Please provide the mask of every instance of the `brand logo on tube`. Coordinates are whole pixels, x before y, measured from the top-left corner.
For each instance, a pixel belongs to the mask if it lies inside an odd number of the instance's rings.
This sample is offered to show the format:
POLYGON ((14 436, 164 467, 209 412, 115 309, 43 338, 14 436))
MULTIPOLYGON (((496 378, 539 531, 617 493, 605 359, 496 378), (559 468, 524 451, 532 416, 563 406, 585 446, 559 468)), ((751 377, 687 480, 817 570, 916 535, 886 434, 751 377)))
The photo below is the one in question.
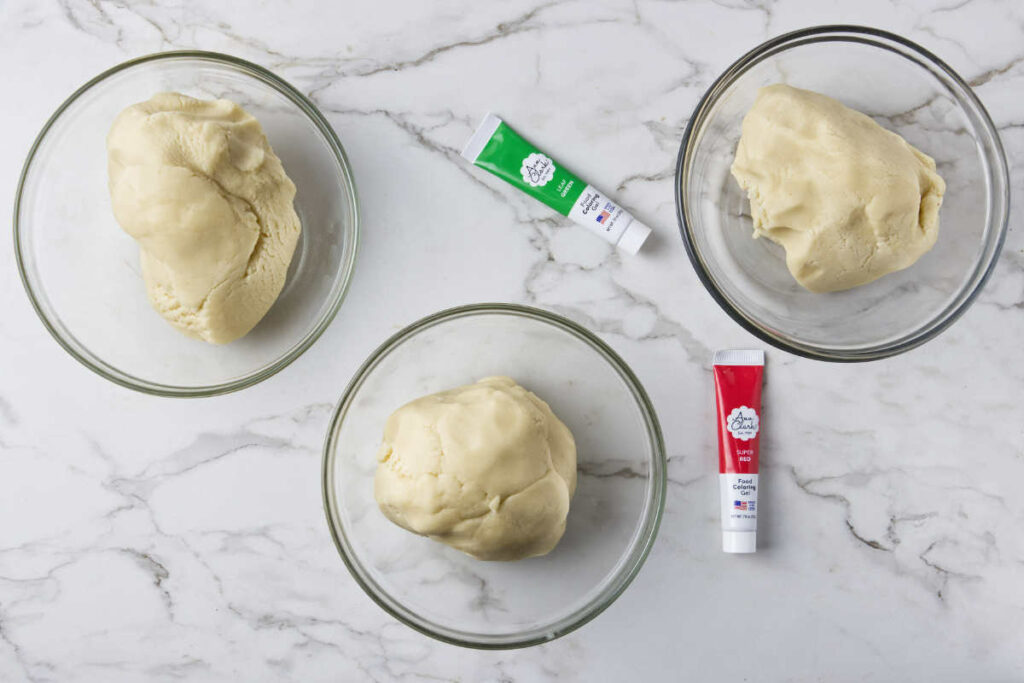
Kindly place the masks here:
POLYGON ((520 170, 523 181, 533 187, 541 187, 547 184, 553 177, 556 168, 552 159, 543 154, 537 153, 532 153, 524 159, 520 170))
POLYGON ((757 412, 753 409, 746 406, 741 406, 732 410, 726 420, 726 425, 728 430, 734 438, 743 441, 748 441, 757 436, 759 429, 759 418, 757 412))

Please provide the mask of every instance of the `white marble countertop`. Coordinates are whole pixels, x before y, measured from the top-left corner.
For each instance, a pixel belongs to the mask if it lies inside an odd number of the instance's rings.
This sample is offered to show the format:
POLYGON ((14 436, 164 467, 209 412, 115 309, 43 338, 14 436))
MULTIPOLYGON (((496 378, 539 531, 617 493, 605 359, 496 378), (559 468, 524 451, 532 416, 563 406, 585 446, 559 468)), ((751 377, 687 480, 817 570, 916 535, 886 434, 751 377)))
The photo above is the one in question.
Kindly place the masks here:
POLYGON ((0 213, 8 216, 23 157, 45 119, 76 86, 119 61, 153 51, 194 47, 231 53, 268 67, 315 98, 351 155, 361 198, 363 244, 352 287, 338 318, 311 350, 280 374, 247 391, 206 401, 151 398, 107 383, 71 359, 51 340, 26 301, 8 244, 0 253, 0 369, 0 681, 534 680, 855 680, 1004 681, 1024 679, 1024 272, 1024 213, 1015 212, 1001 262, 981 298, 954 327, 921 349, 878 363, 836 366, 769 350, 771 423, 764 436, 764 549, 752 558, 720 553, 709 362, 712 349, 759 344, 721 312, 697 280, 684 254, 674 215, 673 169, 684 124, 706 86, 730 61, 771 35, 819 23, 862 23, 900 32, 939 54, 975 86, 1004 137, 1018 206, 1024 181, 1024 6, 1014 0, 814 2, 694 1, 496 3, 387 1, 374 3, 264 2, 242 9, 229 3, 7 0, 0 4, 0 55, 7 93, 0 101, 0 213), (451 305, 484 300, 520 302, 553 309, 597 331, 633 366, 658 408, 671 460, 665 519, 653 553, 632 587, 600 618, 560 641, 523 651, 469 652, 422 637, 380 611, 350 578, 328 536, 320 496, 321 445, 331 409, 354 369, 382 339, 416 318, 451 305), (487 109, 500 112, 599 186, 607 188, 656 230, 653 246, 641 258, 627 258, 512 189, 461 164, 457 150, 487 109))

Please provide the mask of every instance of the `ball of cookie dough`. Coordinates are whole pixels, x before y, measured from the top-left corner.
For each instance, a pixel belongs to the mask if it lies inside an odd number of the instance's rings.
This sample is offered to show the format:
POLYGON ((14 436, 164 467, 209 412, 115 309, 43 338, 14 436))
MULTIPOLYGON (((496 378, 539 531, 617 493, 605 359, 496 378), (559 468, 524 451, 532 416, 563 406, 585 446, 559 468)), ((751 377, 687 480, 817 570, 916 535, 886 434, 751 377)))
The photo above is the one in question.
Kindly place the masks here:
POLYGON ((938 216, 946 184, 937 173, 934 160, 864 114, 847 107, 830 97, 779 84, 761 89, 751 110, 743 120, 742 133, 731 172, 749 197, 755 237, 764 236, 785 247, 787 267, 798 282, 811 292, 828 292, 851 288, 912 265, 936 243, 939 226, 938 216))
POLYGON ((140 245, 140 262, 150 304, 170 323, 184 334, 215 344, 228 343, 248 333, 263 318, 281 292, 302 226, 292 204, 297 190, 269 144, 259 122, 237 104, 227 100, 201 100, 175 93, 162 93, 120 112, 107 137, 109 185, 115 219, 140 245))
POLYGON ((416 399, 395 411, 386 422, 374 485, 375 497, 382 512, 396 525, 446 544, 482 560, 514 560, 546 554, 554 548, 564 533, 570 502, 576 487, 576 449, 572 433, 541 399, 506 377, 490 377, 469 385, 416 399))

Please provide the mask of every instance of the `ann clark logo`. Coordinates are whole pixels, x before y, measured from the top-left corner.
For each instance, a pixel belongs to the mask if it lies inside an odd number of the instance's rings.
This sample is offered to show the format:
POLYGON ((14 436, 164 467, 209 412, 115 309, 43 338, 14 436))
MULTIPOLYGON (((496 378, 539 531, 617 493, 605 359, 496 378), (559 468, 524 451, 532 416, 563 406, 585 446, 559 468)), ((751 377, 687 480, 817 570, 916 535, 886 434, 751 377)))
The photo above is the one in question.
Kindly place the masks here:
POLYGON ((743 441, 748 441, 757 436, 759 429, 759 418, 757 412, 753 409, 746 406, 741 406, 732 410, 726 420, 726 425, 729 432, 737 439, 743 441))
POLYGON ((524 159, 521 168, 521 174, 524 181, 533 187, 540 187, 546 185, 553 177, 555 171, 555 167, 552 159, 543 154, 537 153, 532 153, 524 159))

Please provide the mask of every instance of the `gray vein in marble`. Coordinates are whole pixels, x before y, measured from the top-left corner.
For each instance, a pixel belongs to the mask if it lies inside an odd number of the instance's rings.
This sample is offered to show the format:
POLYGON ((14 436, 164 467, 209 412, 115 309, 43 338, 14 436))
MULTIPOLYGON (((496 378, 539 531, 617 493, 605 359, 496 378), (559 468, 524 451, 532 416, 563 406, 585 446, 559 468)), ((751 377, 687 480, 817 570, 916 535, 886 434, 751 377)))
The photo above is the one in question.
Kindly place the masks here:
POLYGON ((947 6, 942 6, 931 9, 931 14, 937 14, 955 11, 971 5, 975 0, 960 0, 947 6))
POLYGON ((162 664, 154 666, 148 667, 146 671, 149 677, 169 677, 178 680, 194 680, 197 675, 209 672, 211 668, 210 664, 202 659, 186 656, 179 662, 162 664))
MULTIPOLYGON (((804 492, 815 497, 840 503, 845 509, 845 526, 855 540, 873 550, 891 554, 902 543, 896 529, 903 524, 919 525, 938 516, 934 511, 897 515, 890 514, 884 537, 888 545, 865 535, 857 529, 853 516, 853 503, 849 497, 840 493, 816 491, 814 485, 823 482, 840 482, 853 477, 867 481, 876 476, 898 475, 908 477, 908 473, 902 469, 893 467, 884 470, 854 471, 842 475, 811 478, 801 478, 793 465, 787 468, 797 486, 804 492)), ((893 560, 896 573, 908 575, 924 581, 924 585, 933 592, 940 601, 945 601, 945 593, 951 579, 980 580, 981 576, 948 568, 928 555, 938 547, 959 544, 955 538, 943 534, 931 540, 926 549, 916 556, 933 573, 938 582, 937 586, 910 568, 904 568, 901 560, 893 560)), ((1005 509, 1007 504, 1004 497, 968 486, 947 486, 940 487, 945 491, 963 491, 989 501, 1005 509)), ((988 548, 986 554, 994 547, 995 539, 991 532, 980 534, 970 531, 965 532, 988 548)))
MULTIPOLYGON (((705 481, 712 476, 717 476, 717 473, 713 474, 701 473, 686 479, 675 477, 670 474, 667 477, 667 484, 679 488, 687 488, 699 482, 705 481)), ((671 465, 672 462, 685 456, 669 456, 666 461, 671 465)))
MULTIPOLYGON (((299 637, 300 641, 293 646, 298 649, 308 649, 314 647, 333 651, 349 659, 372 681, 379 682, 404 678, 392 669, 393 664, 385 638, 380 632, 359 629, 341 620, 321 618, 278 610, 273 613, 251 611, 228 602, 227 609, 255 630, 290 631, 299 637), (314 635, 311 629, 324 627, 339 629, 358 642, 372 648, 373 654, 369 656, 364 651, 359 657, 353 657, 339 644, 314 635)), ((283 673, 290 672, 288 663, 282 660, 267 662, 283 673)))
POLYGON ((660 182, 674 177, 675 173, 674 168, 670 168, 651 173, 639 173, 628 176, 620 182, 616 189, 619 192, 624 191, 630 183, 639 182, 660 182))
POLYGON ((33 672, 33 668, 41 665, 52 670, 52 666, 42 662, 29 662, 25 653, 21 647, 10 635, 7 628, 3 611, 0 608, 0 642, 5 643, 9 647, 13 654, 14 658, 25 677, 25 679, 31 683, 42 683, 45 679, 36 676, 33 672))
MULTIPOLYGON (((678 125, 667 124, 660 121, 647 120, 642 123, 644 127, 650 134, 656 145, 661 151, 673 153, 677 152, 681 141, 682 135, 689 119, 686 118, 678 125)), ((674 175, 674 160, 673 165, 669 167, 674 175)))
MULTIPOLYGON (((414 126, 402 113, 382 109, 366 110, 333 107, 325 103, 314 91, 310 98, 325 112, 333 114, 364 117, 375 116, 382 116, 412 138, 414 142, 429 151, 439 155, 455 165, 455 167, 478 186, 484 189, 496 199, 511 206, 503 194, 483 181, 468 167, 459 150, 433 141, 427 136, 428 128, 414 126)), ((468 130, 472 130, 473 123, 466 119, 457 117, 449 110, 436 114, 447 119, 443 124, 458 121, 465 123, 468 130)))
MULTIPOLYGON (((873 549, 883 551, 891 552, 892 548, 887 547, 876 541, 864 537, 858 532, 848 517, 845 522, 848 529, 855 539, 873 549)), ((851 504, 849 500, 843 496, 835 494, 826 496, 822 495, 818 497, 825 497, 834 499, 842 502, 849 508, 851 504)))
POLYGON ((892 548, 883 548, 888 549, 894 548, 901 543, 901 539, 896 530, 898 526, 905 524, 916 525, 922 522, 936 517, 937 513, 931 512, 929 513, 922 513, 896 516, 890 515, 885 537, 889 542, 892 548))
POLYGON ((163 583, 171 576, 169 570, 149 553, 130 548, 119 548, 120 552, 133 559, 140 568, 152 577, 152 583, 159 593, 170 619, 174 620, 174 601, 169 591, 163 583))
POLYGON ((773 19, 773 9, 771 0, 739 0, 735 2, 729 2, 726 0, 711 0, 713 4, 726 9, 756 11, 762 13, 763 32, 767 34, 771 33, 771 26, 773 19))
POLYGON ((857 531, 851 518, 852 504, 848 497, 837 493, 823 493, 812 489, 813 485, 818 482, 841 478, 848 475, 842 475, 838 477, 822 477, 806 479, 800 477, 793 465, 783 468, 788 471, 794 482, 804 493, 821 499, 830 500, 841 504, 845 509, 846 517, 844 521, 848 531, 856 541, 874 550, 891 551, 891 548, 885 546, 873 539, 867 538, 857 531))
MULTIPOLYGON (((40 668, 46 671, 52 672, 56 669, 51 663, 40 660, 31 660, 11 632, 10 620, 6 612, 23 602, 38 599, 38 595, 29 595, 22 599, 7 599, 0 607, 0 642, 6 643, 11 649, 19 666, 23 671, 27 680, 33 683, 42 683, 52 681, 50 677, 40 677, 35 674, 35 670, 40 668)), ((75 563, 76 560, 64 560, 53 566, 42 576, 23 578, 0 577, 0 581, 42 587, 52 587, 54 595, 47 597, 51 598, 60 592, 59 582, 56 577, 58 571, 75 563)), ((28 550, 34 545, 42 545, 30 543, 0 550, 0 556, 7 552, 14 550, 28 550)))
POLYGON ((948 44, 954 47, 963 53, 967 52, 962 43, 951 37, 940 33, 932 27, 924 23, 924 17, 914 25, 914 30, 924 33, 930 36, 934 39, 948 44))
POLYGON ((975 76, 967 81, 972 88, 978 88, 987 84, 997 77, 1008 73, 1016 67, 1024 62, 1024 55, 1015 58, 1003 65, 989 69, 975 76))
POLYGON ((19 421, 16 413, 12 405, 7 400, 0 396, 0 419, 9 426, 17 426, 19 421))
MULTIPOLYGON (((653 300, 631 291, 618 283, 613 277, 607 281, 614 288, 616 295, 626 300, 627 306, 647 308, 656 316, 651 332, 635 338, 638 341, 645 341, 671 339, 677 341, 691 361, 705 365, 709 363, 712 355, 709 347, 699 340, 688 328, 665 315, 653 300)), ((583 325, 589 329, 604 334, 611 334, 632 338, 624 329, 622 319, 601 319, 598 314, 589 312, 579 305, 549 304, 548 307, 583 325)), ((537 264, 541 268, 553 264, 560 265, 563 272, 576 269, 591 270, 580 266, 558 264, 549 257, 548 261, 537 264)), ((535 278, 527 278, 527 294, 531 302, 538 302, 540 298, 531 288, 535 278)))
POLYGON ((982 579, 978 575, 954 571, 947 568, 935 561, 927 557, 935 548, 948 541, 940 539, 931 542, 927 548, 918 555, 919 559, 939 576, 941 582, 939 587, 936 591, 936 595, 941 602, 945 600, 944 592, 947 588, 951 578, 974 581, 982 579))
POLYGON ((580 476, 602 479, 611 478, 634 479, 647 479, 649 475, 645 473, 637 471, 628 465, 609 470, 605 470, 600 467, 595 467, 588 463, 582 463, 578 465, 577 471, 580 476))
POLYGON ((469 585, 476 591, 476 595, 471 602, 472 609, 486 616, 491 612, 507 612, 508 608, 504 603, 500 596, 496 595, 486 579, 466 565, 458 565, 452 570, 436 578, 422 580, 422 585, 430 585, 443 582, 453 578, 464 584, 469 585))
POLYGON ((424 64, 431 62, 443 54, 463 48, 478 47, 516 34, 539 30, 544 25, 533 22, 543 11, 559 4, 555 2, 549 2, 538 6, 519 16, 500 23, 491 31, 478 38, 462 40, 442 45, 431 49, 417 58, 377 66, 350 74, 362 77, 372 76, 384 72, 393 72, 418 67, 424 64))
MULTIPOLYGON (((335 57, 331 58, 287 58, 274 65, 283 68, 298 65, 324 67, 316 78, 323 84, 312 87, 308 94, 313 95, 345 78, 366 78, 382 74, 408 71, 433 62, 443 55, 469 48, 484 46, 515 35, 554 29, 617 23, 612 19, 594 18, 575 21, 565 25, 535 21, 545 10, 558 6, 559 2, 549 2, 538 6, 517 17, 500 22, 491 30, 478 37, 459 40, 433 47, 420 56, 383 64, 374 62, 365 66, 358 66, 368 60, 364 58, 335 57)), ((539 78, 539 62, 536 66, 539 78)))
POLYGON ((122 30, 116 26, 101 4, 98 0, 89 0, 83 3, 70 0, 59 0, 58 4, 68 22, 76 29, 103 40, 113 42, 120 47, 122 39, 122 30), (78 13, 89 8, 94 12, 92 17, 83 16, 78 13), (95 31, 98 27, 106 30, 95 31))

